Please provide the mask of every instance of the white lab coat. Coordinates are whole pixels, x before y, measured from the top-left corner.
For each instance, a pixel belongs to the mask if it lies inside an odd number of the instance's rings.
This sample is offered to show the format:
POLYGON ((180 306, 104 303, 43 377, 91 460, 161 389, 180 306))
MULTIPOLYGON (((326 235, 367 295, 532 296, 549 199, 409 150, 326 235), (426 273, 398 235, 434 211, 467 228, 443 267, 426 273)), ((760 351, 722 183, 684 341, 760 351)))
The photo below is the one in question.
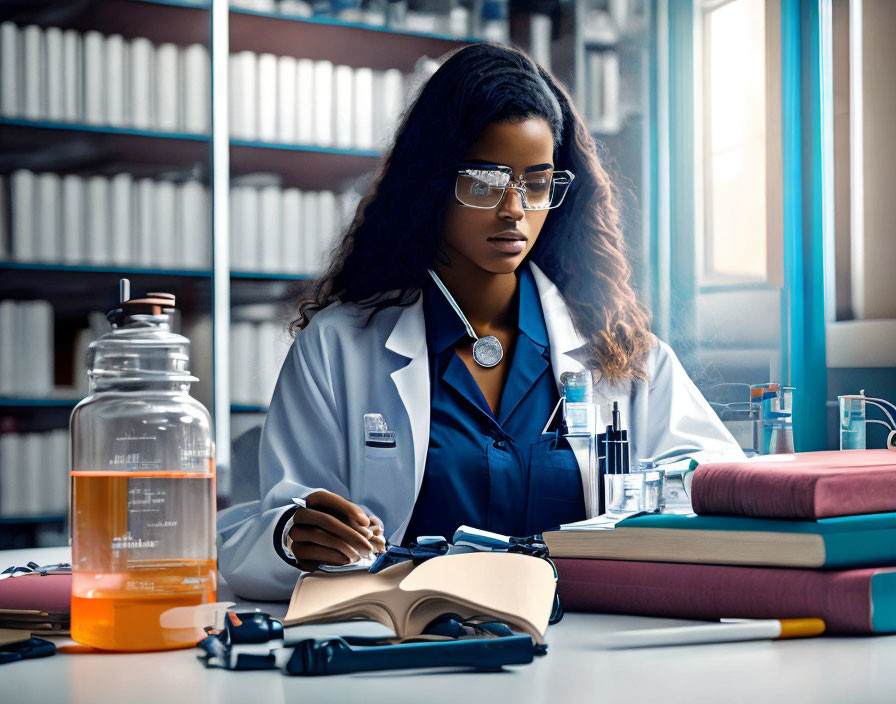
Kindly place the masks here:
MULTIPOLYGON (((293 506, 292 498, 301 498, 322 487, 369 509, 383 521, 388 541, 401 542, 422 482, 430 430, 430 381, 422 298, 411 306, 385 309, 366 327, 361 326, 367 312, 355 304, 335 303, 318 313, 296 338, 281 371, 262 433, 259 460, 262 499, 232 508, 219 516, 219 570, 235 591, 243 597, 255 599, 288 599, 299 573, 275 554, 273 530, 284 511, 293 506), (396 436, 396 448, 366 448, 362 416, 367 413, 381 413, 396 436)), ((595 386, 595 401, 602 404, 602 424, 608 424, 611 401, 618 401, 624 427, 628 427, 632 460, 651 457, 675 446, 694 445, 710 453, 740 453, 736 442, 687 376, 670 347, 659 341, 648 359, 649 382, 638 381, 612 385, 600 380, 595 386)), ((561 373, 585 368, 575 354, 584 345, 558 289, 536 265, 530 263, 542 305, 550 346, 552 370, 558 384, 561 373)))

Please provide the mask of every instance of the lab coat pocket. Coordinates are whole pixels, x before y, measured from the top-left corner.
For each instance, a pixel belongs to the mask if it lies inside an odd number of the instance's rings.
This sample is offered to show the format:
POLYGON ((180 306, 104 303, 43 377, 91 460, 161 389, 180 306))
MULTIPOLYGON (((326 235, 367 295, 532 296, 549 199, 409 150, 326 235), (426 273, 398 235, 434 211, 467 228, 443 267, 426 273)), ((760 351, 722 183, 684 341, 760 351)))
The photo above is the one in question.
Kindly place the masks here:
POLYGON ((395 512, 387 510, 388 505, 394 507, 409 480, 402 476, 402 471, 398 446, 388 447, 372 447, 366 446, 364 456, 364 488, 362 501, 379 519, 395 512))

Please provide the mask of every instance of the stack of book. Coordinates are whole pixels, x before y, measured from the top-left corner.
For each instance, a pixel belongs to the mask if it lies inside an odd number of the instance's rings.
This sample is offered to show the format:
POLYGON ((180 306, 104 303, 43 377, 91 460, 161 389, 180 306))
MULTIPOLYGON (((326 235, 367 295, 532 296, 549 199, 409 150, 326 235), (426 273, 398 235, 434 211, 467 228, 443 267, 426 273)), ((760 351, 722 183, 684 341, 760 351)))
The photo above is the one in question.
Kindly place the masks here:
POLYGON ((896 450, 855 450, 771 456, 755 461, 701 464, 696 470, 692 486, 693 515, 641 515, 620 521, 613 530, 558 530, 543 534, 559 573, 559 592, 564 609, 696 619, 822 617, 831 633, 896 633, 896 450))

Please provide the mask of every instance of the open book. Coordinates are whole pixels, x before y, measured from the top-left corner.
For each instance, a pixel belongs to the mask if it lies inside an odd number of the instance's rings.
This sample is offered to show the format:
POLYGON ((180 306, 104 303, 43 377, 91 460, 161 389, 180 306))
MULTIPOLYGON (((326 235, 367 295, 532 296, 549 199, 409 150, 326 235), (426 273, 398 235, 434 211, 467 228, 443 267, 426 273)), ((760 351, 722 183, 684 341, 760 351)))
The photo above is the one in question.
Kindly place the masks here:
POLYGON ((359 619, 376 621, 391 629, 399 639, 420 635, 430 622, 446 613, 458 614, 462 618, 504 622, 514 630, 530 635, 536 643, 543 643, 554 599, 556 580, 550 564, 543 559, 512 553, 473 552, 432 558, 415 567, 411 561, 402 562, 378 573, 360 572, 303 574, 296 585, 283 624, 287 626, 359 619))

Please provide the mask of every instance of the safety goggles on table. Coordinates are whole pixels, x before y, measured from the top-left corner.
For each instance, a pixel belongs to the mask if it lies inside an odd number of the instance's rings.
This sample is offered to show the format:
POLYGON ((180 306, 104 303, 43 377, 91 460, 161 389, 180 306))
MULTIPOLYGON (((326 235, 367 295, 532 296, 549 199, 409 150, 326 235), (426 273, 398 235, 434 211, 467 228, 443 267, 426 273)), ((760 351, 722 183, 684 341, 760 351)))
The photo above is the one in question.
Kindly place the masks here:
POLYGON ((509 166, 493 164, 461 163, 458 169, 455 190, 455 198, 463 205, 474 208, 487 209, 495 208, 502 200, 508 188, 520 194, 524 210, 544 210, 556 208, 561 204, 575 175, 568 171, 555 171, 551 168, 539 167, 522 175, 516 183, 512 182, 513 170, 509 166))

